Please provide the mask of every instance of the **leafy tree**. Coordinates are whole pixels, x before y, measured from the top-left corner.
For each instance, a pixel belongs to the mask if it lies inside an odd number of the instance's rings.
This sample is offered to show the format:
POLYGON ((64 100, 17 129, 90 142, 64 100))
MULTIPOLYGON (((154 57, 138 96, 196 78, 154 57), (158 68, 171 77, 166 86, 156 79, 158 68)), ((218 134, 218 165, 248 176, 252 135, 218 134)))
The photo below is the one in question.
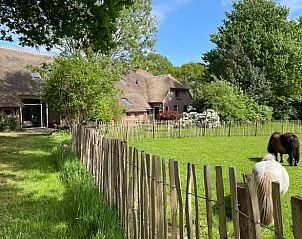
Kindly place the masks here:
POLYGON ((297 101, 301 101, 301 80, 302 74, 301 42, 298 41, 295 36, 296 31, 292 22, 288 20, 289 9, 283 6, 279 5, 273 0, 240 0, 233 3, 233 9, 230 13, 226 13, 226 18, 222 26, 218 28, 218 32, 211 35, 211 41, 217 45, 217 47, 204 55, 204 59, 209 65, 209 70, 217 76, 222 77, 238 86, 261 103, 266 103, 274 108, 274 113, 275 117, 280 118, 290 114, 293 110, 291 109, 291 102, 297 101), (271 90, 272 94, 266 94, 265 89, 271 90), (257 94, 261 96, 256 98, 257 94))
POLYGON ((79 53, 66 57, 56 57, 53 64, 46 68, 40 70, 42 76, 46 81, 44 87, 43 99, 48 103, 50 108, 58 111, 61 115, 65 116, 69 124, 80 122, 87 122, 92 119, 97 119, 105 121, 111 120, 116 113, 117 105, 117 93, 114 86, 115 82, 121 78, 122 69, 112 62, 112 60, 108 57, 103 57, 95 55, 91 55, 87 57, 84 57, 79 53))
POLYGON ((151 52, 145 56, 143 56, 133 59, 132 64, 133 67, 136 68, 144 69, 156 75, 170 74, 175 77, 177 70, 175 66, 164 56, 157 53, 151 52))
POLYGON ((199 93, 199 89, 206 83, 210 81, 211 81, 212 77, 210 76, 206 66, 204 64, 195 62, 191 62, 184 64, 176 69, 176 78, 183 83, 189 86, 192 97, 192 106, 198 110, 198 111, 202 110, 202 100, 203 100, 200 94, 199 93))
POLYGON ((158 23, 156 18, 152 12, 152 0, 137 0, 129 7, 123 7, 123 8, 117 21, 117 31, 114 33, 113 40, 116 46, 108 54, 114 59, 119 59, 127 60, 132 59, 153 50, 157 39, 158 23))
POLYGON ((208 73, 207 68, 204 64, 196 62, 190 62, 185 64, 184 64, 177 69, 176 76, 180 81, 192 87, 194 87, 197 85, 204 83, 208 81, 210 77, 208 73))
POLYGON ((119 12, 123 7, 131 4, 132 0, 106 0, 102 1, 98 0, 76 0, 72 1, 66 0, 41 1, 29 0, 19 1, 21 0, 5 0, 0 2, 0 40, 13 41, 13 35, 17 34, 21 45, 35 47, 43 45, 49 50, 56 45, 62 45, 67 38, 74 42, 74 47, 86 51, 90 48, 95 52, 106 52, 114 46, 112 39, 113 32, 116 32, 116 20, 119 16, 119 12))
POLYGON ((212 109, 218 112, 222 120, 231 121, 250 121, 267 120, 271 120, 272 114, 272 109, 267 106, 263 106, 258 104, 236 87, 229 83, 223 80, 219 80, 215 79, 214 81, 205 84, 200 90, 199 94, 202 95, 204 104, 203 106, 204 110, 207 109, 212 109))

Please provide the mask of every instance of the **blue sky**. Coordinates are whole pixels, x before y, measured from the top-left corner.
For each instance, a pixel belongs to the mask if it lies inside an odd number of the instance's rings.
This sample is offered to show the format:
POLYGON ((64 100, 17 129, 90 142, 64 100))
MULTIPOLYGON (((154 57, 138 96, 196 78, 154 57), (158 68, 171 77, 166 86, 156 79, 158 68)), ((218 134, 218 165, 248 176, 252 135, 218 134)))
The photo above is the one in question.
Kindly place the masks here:
MULTIPOLYGON (((153 10, 160 20, 158 39, 156 48, 157 52, 167 57, 174 65, 178 66, 191 61, 198 62, 202 61, 201 56, 204 53, 215 47, 210 41, 209 34, 216 32, 218 27, 222 25, 222 22, 225 17, 225 12, 231 10, 232 0, 153 0, 153 10)), ((277 2, 287 6, 291 8, 290 18, 293 19, 302 14, 302 0, 278 0, 277 2)))
MULTIPOLYGON (((157 52, 167 57, 174 65, 179 66, 190 61, 197 62, 202 62, 201 55, 215 47, 210 41, 209 34, 217 32, 217 27, 222 26, 222 22, 225 17, 225 12, 231 10, 232 0, 153 0, 153 12, 158 16, 160 21, 159 28, 158 41, 156 47, 157 52)), ((290 18, 294 19, 301 15, 302 15, 302 0, 278 0, 276 1, 291 8, 290 18)), ((0 45, 21 48, 15 43, 7 43, 0 41, 0 45)))

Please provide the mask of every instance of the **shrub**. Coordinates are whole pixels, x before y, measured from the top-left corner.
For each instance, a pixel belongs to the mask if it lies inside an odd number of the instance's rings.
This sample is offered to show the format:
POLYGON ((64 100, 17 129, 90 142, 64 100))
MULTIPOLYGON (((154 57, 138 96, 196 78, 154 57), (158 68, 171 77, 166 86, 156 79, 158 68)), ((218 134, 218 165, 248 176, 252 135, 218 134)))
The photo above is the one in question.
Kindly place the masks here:
POLYGON ((206 108, 211 108, 218 112, 221 118, 222 119, 228 121, 257 121, 261 120, 266 121, 270 121, 272 118, 272 108, 267 106, 257 104, 254 100, 249 97, 242 91, 237 88, 231 84, 225 81, 221 80, 216 80, 212 82, 204 85, 201 92, 200 92, 203 97, 203 101, 206 108))
POLYGON ((181 118, 181 116, 178 112, 174 111, 166 111, 161 113, 160 113, 157 118, 157 120, 177 120, 181 118))
POLYGON ((218 113, 211 109, 207 109, 207 110, 201 113, 193 112, 185 113, 187 112, 182 113, 181 123, 182 127, 186 127, 190 125, 195 125, 201 127, 210 127, 208 128, 220 127, 220 118, 218 114, 218 113))
POLYGON ((16 116, 10 115, 6 115, 5 113, 1 112, 0 113, 0 131, 9 130, 18 130, 19 126, 18 121, 16 116))

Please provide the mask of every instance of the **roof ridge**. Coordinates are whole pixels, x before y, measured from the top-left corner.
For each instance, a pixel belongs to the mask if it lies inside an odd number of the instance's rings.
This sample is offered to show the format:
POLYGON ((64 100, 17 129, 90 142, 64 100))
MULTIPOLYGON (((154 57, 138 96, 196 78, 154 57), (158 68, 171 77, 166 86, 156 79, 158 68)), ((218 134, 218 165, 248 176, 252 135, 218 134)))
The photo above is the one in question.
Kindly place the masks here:
POLYGON ((12 50, 23 52, 28 53, 39 55, 53 57, 53 55, 45 53, 38 52, 36 51, 37 52, 34 51, 22 49, 19 49, 15 47, 10 47, 2 45, 0 45, 0 48, 12 50))

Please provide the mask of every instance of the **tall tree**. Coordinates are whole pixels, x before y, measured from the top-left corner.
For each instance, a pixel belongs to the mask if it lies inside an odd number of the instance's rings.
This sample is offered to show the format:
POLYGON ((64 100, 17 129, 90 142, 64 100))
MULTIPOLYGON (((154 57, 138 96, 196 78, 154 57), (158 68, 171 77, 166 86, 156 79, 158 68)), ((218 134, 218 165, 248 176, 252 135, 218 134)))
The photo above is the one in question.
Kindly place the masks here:
MULTIPOLYGON (((292 23, 288 20, 289 9, 283 6, 279 5, 273 0, 240 0, 233 3, 233 9, 230 13, 226 13, 226 18, 222 26, 218 28, 218 32, 211 35, 211 41, 217 45, 217 47, 204 55, 204 60, 209 64, 209 68, 212 73, 229 81, 240 87, 245 91, 255 97, 257 93, 255 90, 260 88, 265 89, 271 89, 272 95, 262 95, 268 98, 265 102, 274 107, 274 117, 281 118, 294 113, 290 106, 292 102, 301 100, 302 78, 302 58, 301 45, 295 38, 295 31, 292 23)), ((262 103, 260 99, 256 99, 262 103)))
POLYGON ((157 18, 153 15, 152 10, 152 0, 135 0, 130 7, 123 7, 123 8, 117 21, 117 30, 114 34, 113 39, 115 46, 108 54, 114 59, 129 60, 151 51, 154 49, 155 44, 157 40, 158 24, 157 18))
POLYGON ((65 39, 69 39, 74 42, 74 46, 87 52, 90 49, 95 52, 108 52, 114 45, 112 37, 113 33, 116 32, 116 20, 119 16, 119 13, 122 8, 131 4, 131 0, 73 0, 54 0, 50 1, 30 0, 5 0, 0 2, 0 40, 12 41, 15 34, 17 36, 22 46, 30 46, 35 47, 43 45, 49 50, 56 45, 62 45, 65 39))

